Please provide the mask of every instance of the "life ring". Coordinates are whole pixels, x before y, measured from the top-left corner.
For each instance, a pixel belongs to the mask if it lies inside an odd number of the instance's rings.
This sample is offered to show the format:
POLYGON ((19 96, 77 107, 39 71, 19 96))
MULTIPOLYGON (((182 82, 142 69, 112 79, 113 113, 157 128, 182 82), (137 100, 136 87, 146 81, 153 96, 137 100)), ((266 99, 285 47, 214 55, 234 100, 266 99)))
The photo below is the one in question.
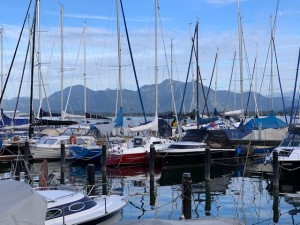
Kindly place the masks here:
POLYGON ((77 139, 76 135, 72 134, 69 139, 69 143, 72 144, 76 144, 77 140, 77 139))

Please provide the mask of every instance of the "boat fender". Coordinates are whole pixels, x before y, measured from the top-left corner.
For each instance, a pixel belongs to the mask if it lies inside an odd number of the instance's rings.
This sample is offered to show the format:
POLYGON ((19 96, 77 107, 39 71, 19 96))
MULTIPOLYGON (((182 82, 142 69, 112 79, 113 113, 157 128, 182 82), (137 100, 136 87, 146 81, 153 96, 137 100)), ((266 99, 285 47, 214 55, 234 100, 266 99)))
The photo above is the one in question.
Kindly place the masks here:
POLYGON ((72 134, 69 139, 69 143, 72 144, 76 144, 77 140, 77 139, 76 135, 72 134))

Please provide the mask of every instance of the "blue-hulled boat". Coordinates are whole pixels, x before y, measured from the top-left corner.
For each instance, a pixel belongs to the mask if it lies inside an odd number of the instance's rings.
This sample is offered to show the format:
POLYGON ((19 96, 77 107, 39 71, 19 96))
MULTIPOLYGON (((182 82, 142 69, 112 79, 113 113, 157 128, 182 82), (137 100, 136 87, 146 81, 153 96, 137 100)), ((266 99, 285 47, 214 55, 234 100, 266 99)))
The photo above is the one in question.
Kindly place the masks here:
POLYGON ((96 161, 100 162, 101 157, 102 153, 102 146, 99 146, 95 144, 93 145, 88 146, 80 145, 73 145, 69 146, 69 154, 67 157, 67 159, 69 159, 81 161, 96 161))

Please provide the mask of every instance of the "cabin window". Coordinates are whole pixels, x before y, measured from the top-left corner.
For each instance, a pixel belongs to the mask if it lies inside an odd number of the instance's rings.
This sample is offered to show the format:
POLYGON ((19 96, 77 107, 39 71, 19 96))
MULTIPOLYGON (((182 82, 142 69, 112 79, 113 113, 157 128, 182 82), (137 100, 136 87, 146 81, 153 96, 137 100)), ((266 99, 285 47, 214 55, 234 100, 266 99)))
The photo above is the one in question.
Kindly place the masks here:
POLYGON ((299 141, 297 140, 291 140, 290 145, 291 147, 295 147, 299 146, 299 141))
POLYGON ((48 210, 46 214, 46 220, 49 220, 57 217, 61 215, 62 211, 62 210, 58 208, 55 208, 48 210))
POLYGON ((153 142, 154 145, 161 144, 163 144, 159 141, 155 142, 153 142))
POLYGON ((279 146, 284 147, 289 146, 290 140, 291 139, 284 139, 280 144, 279 146))
POLYGON ((79 211, 83 209, 84 209, 85 205, 84 202, 78 202, 74 203, 69 206, 69 210, 75 212, 79 211))
POLYGON ((47 139, 44 143, 44 144, 48 144, 51 145, 55 144, 57 140, 53 139, 47 139))

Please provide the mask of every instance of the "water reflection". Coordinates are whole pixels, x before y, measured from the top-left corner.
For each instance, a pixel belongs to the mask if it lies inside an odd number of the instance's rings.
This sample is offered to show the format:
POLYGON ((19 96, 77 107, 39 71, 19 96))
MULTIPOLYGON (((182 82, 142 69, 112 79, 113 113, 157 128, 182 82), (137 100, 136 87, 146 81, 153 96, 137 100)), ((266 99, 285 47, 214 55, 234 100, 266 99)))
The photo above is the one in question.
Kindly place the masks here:
MULTIPOLYGON (((95 177, 97 189, 97 193, 102 194, 103 189, 107 188, 108 193, 119 192, 125 192, 129 194, 129 203, 124 209, 120 220, 156 218, 178 220, 182 213, 181 185, 182 173, 191 173, 192 185, 192 218, 213 217, 223 217, 236 218, 243 221, 247 224, 297 224, 300 220, 300 184, 296 178, 280 180, 278 195, 274 192, 271 181, 272 177, 267 173, 271 172, 257 159, 247 160, 247 164, 242 160, 235 164, 227 164, 215 163, 211 165, 211 180, 205 183, 205 175, 204 166, 186 166, 165 168, 155 167, 154 175, 150 175, 149 167, 145 166, 110 168, 107 167, 107 172, 105 178, 103 176, 100 165, 95 165, 95 177)), ((87 182, 87 164, 71 163, 67 162, 65 166, 65 183, 75 185, 85 185, 87 182)), ((49 173, 56 173, 59 177, 61 167, 60 162, 48 162, 49 173)), ((0 165, 1 175, 8 173, 11 169, 11 163, 1 164, 0 165)), ((30 171, 39 171, 41 163, 35 163, 30 165, 30 171)))

